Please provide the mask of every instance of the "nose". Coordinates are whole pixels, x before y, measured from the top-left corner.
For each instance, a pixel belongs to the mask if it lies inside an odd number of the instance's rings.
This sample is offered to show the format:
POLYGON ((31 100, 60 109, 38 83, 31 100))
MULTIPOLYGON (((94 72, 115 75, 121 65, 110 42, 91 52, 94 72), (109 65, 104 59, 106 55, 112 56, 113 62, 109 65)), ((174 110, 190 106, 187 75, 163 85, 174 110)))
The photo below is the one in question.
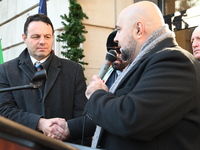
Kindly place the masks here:
POLYGON ((118 33, 117 33, 114 39, 114 42, 117 43, 118 43, 118 33))
POLYGON ((40 39, 39 43, 42 44, 43 44, 47 41, 45 41, 45 37, 41 36, 40 39))
POLYGON ((116 37, 114 39, 115 44, 116 43, 118 43, 118 41, 116 37))

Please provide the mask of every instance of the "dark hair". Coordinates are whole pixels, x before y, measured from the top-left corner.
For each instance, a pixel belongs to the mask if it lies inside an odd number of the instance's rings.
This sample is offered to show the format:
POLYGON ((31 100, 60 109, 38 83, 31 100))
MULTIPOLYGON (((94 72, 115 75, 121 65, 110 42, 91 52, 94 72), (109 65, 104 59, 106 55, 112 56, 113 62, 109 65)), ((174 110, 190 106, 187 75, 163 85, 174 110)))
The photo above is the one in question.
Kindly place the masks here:
POLYGON ((52 30, 54 34, 54 29, 53 25, 51 21, 46 15, 42 14, 34 14, 36 15, 29 16, 26 21, 24 25, 24 33, 27 37, 27 33, 28 25, 33 21, 41 21, 45 23, 46 23, 52 27, 52 30))

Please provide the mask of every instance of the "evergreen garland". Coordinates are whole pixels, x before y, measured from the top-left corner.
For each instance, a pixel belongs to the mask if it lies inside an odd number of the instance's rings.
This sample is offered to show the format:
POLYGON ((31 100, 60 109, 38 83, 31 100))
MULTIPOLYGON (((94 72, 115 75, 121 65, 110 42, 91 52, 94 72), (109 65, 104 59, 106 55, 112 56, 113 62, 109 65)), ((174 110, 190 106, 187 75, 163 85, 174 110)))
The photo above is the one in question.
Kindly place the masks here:
POLYGON ((62 55, 70 60, 77 62, 83 65, 87 65, 89 64, 81 60, 86 56, 83 53, 84 49, 81 48, 80 45, 82 43, 86 40, 84 35, 82 35, 88 32, 85 30, 85 26, 83 25, 82 21, 84 18, 88 19, 88 17, 82 10, 82 8, 80 4, 75 0, 69 0, 69 4, 70 4, 69 8, 69 12, 68 17, 66 14, 62 15, 61 16, 62 20, 65 20, 61 22, 63 24, 64 28, 64 32, 57 36, 57 42, 62 42, 63 44, 62 49, 63 47, 63 51, 61 51, 61 53, 62 55))

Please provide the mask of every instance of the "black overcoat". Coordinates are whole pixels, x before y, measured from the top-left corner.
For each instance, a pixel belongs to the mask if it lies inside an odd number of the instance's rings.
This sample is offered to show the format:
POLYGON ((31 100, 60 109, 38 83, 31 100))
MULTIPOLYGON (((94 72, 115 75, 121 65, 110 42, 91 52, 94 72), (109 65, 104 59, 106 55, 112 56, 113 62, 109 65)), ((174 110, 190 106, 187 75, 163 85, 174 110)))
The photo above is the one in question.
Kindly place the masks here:
POLYGON ((98 90, 93 93, 87 103, 84 112, 92 121, 94 123, 100 126, 104 129, 101 137, 99 143, 100 148, 104 148, 107 150, 200 150, 200 69, 199 63, 193 56, 193 55, 179 47, 175 41, 171 38, 167 38, 161 42, 152 49, 137 62, 125 76, 122 80, 114 93, 107 92, 103 90, 98 90))
MULTIPOLYGON (((42 88, 38 89, 30 89, 22 90, 0 93, 0 115, 31 128, 36 129, 38 121, 40 117, 50 118, 59 117, 64 118, 67 120, 76 117, 81 116, 85 105, 87 101, 85 94, 86 85, 84 76, 82 66, 77 63, 73 62, 69 60, 59 58, 52 53, 42 67, 47 70, 47 78, 42 88)), ((36 71, 32 63, 29 55, 26 48, 17 58, 0 65, 0 88, 14 87, 17 86, 26 85, 32 82, 32 79, 36 71)))

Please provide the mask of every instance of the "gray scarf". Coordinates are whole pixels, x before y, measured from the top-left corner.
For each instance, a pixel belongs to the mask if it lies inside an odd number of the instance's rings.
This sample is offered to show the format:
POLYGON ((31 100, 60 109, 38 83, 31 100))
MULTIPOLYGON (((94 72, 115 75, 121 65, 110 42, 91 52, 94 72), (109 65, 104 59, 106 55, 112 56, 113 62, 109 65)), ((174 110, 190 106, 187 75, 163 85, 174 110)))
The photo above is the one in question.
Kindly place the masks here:
POLYGON ((170 37, 175 38, 175 36, 174 32, 173 32, 169 29, 167 24, 164 25, 156 30, 148 39, 144 44, 139 53, 131 64, 130 63, 116 80, 111 87, 109 91, 109 92, 114 93, 120 82, 124 77, 134 66, 140 59, 152 49, 159 43, 165 39, 170 37))

